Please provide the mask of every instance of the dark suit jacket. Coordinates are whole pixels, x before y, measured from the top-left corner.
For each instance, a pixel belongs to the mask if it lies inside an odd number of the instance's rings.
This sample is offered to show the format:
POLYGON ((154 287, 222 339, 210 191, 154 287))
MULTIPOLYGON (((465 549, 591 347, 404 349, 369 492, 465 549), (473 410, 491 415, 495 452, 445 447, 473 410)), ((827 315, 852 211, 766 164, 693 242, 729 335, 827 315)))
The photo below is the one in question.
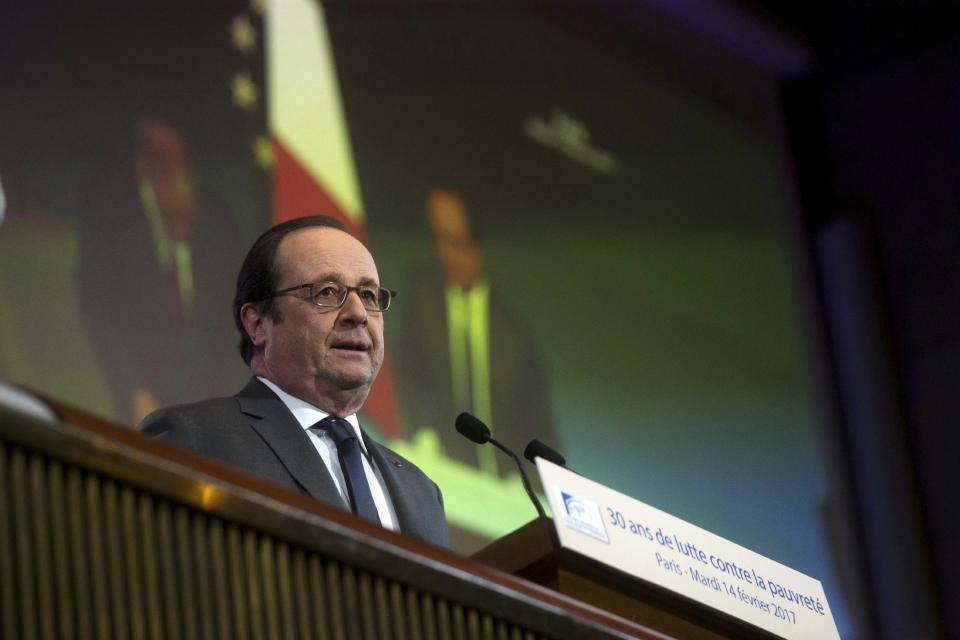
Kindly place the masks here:
MULTIPOLYGON (((148 416, 138 427, 142 432, 232 465, 341 509, 349 510, 326 467, 307 434, 280 399, 256 378, 252 378, 243 390, 232 398, 218 398, 159 410, 148 416)), ((364 442, 381 473, 398 519, 400 531, 436 545, 449 547, 449 537, 440 490, 420 469, 389 449, 372 440, 364 433, 364 442)))

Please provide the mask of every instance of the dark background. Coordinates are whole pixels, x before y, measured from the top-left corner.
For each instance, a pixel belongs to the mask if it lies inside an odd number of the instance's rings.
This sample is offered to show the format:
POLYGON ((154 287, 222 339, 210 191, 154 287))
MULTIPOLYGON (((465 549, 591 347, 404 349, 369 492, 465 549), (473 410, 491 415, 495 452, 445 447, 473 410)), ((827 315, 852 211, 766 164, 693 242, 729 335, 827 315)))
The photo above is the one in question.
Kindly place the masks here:
POLYGON ((960 441, 957 428, 960 381, 960 184, 960 5, 955 2, 847 2, 764 4, 763 10, 803 36, 815 54, 814 66, 808 73, 785 84, 784 98, 801 191, 806 234, 823 296, 825 333, 834 347, 831 365, 837 421, 852 482, 853 503, 860 518, 863 562, 873 587, 871 605, 878 621, 875 637, 960 637, 960 615, 953 603, 960 601, 956 542, 960 529, 955 493, 960 441))

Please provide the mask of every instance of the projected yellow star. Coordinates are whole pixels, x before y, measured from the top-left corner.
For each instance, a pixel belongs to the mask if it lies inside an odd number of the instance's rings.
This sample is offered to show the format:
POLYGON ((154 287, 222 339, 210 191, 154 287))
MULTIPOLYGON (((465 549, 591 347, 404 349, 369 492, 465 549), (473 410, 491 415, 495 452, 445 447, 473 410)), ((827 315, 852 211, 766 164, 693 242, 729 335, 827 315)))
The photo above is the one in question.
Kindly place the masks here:
POLYGON ((256 161, 259 166, 264 169, 268 169, 273 166, 276 158, 272 142, 266 135, 260 135, 253 141, 253 150, 256 161))
POLYGON ((257 107, 259 98, 259 90, 248 72, 235 74, 231 82, 231 87, 233 102, 243 110, 250 111, 257 107))
POLYGON ((244 14, 236 17, 232 20, 229 28, 231 40, 234 47, 244 54, 248 55, 256 49, 257 33, 248 16, 244 14))

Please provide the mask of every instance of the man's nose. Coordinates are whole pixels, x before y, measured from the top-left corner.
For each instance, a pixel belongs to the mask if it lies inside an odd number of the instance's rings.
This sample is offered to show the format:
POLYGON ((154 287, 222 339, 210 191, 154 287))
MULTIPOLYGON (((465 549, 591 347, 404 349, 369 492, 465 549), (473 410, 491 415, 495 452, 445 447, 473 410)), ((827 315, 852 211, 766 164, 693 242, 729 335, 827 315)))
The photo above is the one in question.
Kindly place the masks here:
POLYGON ((340 310, 338 321, 353 324, 366 324, 368 317, 368 311, 364 306, 357 290, 350 290, 340 310))

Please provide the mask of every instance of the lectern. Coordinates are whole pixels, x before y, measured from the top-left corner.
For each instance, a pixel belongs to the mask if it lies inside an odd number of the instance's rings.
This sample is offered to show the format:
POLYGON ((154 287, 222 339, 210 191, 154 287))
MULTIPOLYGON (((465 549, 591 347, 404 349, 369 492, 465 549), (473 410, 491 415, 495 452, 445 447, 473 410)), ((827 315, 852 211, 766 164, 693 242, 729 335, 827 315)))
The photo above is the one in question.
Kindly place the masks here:
POLYGON ((597 607, 670 637, 694 640, 770 640, 778 637, 763 630, 657 586, 634 578, 596 561, 560 546, 552 519, 538 518, 475 553, 472 558, 479 562, 546 587, 577 600, 597 607))

